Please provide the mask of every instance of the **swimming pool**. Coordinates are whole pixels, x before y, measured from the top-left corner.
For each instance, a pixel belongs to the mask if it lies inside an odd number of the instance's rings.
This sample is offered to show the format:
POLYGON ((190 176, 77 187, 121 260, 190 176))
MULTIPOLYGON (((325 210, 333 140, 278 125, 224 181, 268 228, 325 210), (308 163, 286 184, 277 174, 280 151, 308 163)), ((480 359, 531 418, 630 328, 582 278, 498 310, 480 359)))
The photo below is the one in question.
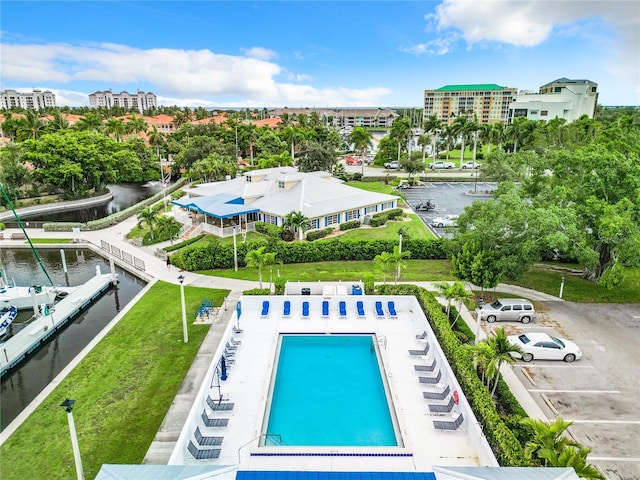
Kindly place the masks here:
POLYGON ((357 335, 281 335, 270 402, 267 403, 266 434, 265 445, 309 446, 399 446, 401 440, 394 427, 389 395, 382 377, 374 334, 357 335))

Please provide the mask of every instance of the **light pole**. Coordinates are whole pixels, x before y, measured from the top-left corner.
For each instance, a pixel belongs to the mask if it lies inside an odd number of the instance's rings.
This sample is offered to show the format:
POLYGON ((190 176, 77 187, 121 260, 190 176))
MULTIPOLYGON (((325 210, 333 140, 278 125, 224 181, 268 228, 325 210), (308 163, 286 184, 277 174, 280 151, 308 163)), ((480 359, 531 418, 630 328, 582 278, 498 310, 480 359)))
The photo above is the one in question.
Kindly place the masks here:
POLYGON ((236 226, 235 222, 232 224, 233 228, 233 240, 234 260, 234 269, 237 273, 238 269, 237 251, 236 230, 236 226))
POLYGON ((402 251, 402 243, 403 233, 403 229, 399 229, 399 251, 398 249, 399 257, 399 261, 397 267, 397 279, 399 279, 400 275, 401 268, 401 264, 400 260, 402 251))
POLYGON ((67 414, 74 457, 77 475, 78 480, 84 480, 84 476, 82 464, 80 454, 76 431, 72 413, 73 406, 75 401, 68 398, 59 406, 64 407, 67 414))
POLYGON ((480 325, 481 320, 480 317, 481 316, 480 311, 481 310, 484 303, 481 299, 477 304, 476 313, 476 330, 474 346, 475 345, 477 346, 479 341, 480 325))
POLYGON ((180 284, 181 300, 182 314, 183 332, 184 344, 188 343, 188 334, 186 316, 186 307, 185 302, 184 287, 183 283, 185 278, 182 274, 178 278, 180 284))

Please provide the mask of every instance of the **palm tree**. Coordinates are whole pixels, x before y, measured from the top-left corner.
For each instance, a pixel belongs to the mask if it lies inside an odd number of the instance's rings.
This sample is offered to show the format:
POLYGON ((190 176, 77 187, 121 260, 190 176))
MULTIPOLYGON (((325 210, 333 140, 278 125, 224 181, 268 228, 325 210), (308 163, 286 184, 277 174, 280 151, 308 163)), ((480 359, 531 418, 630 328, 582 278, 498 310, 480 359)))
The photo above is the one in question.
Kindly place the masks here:
POLYGON ((383 252, 374 258, 374 262, 381 267, 383 274, 383 283, 387 284, 386 283, 386 276, 388 271, 395 266, 395 260, 393 256, 390 252, 383 252))
POLYGON ((398 156, 397 160, 400 161, 400 156, 402 147, 406 148, 407 143, 411 135, 411 126, 408 118, 405 117, 395 121, 391 127, 390 136, 393 139, 397 141, 398 147, 398 156))
POLYGON ((406 262, 403 260, 410 258, 412 252, 408 251, 400 251, 400 246, 394 246, 394 250, 392 255, 393 261, 394 266, 396 270, 396 275, 395 282, 397 282, 400 276, 400 272, 401 268, 406 268, 406 262))
POLYGON ((118 142, 122 141, 122 137, 126 130, 126 127, 122 119, 113 118, 109 118, 106 123, 105 128, 105 132, 109 135, 113 135, 114 139, 118 142))
POLYGON ((154 239, 154 229, 156 225, 157 221, 157 213, 150 208, 152 207, 147 207, 140 211, 137 216, 139 228, 149 228, 151 234, 151 238, 154 239))
POLYGON ((447 318, 449 319, 450 315, 450 309, 451 303, 454 297, 453 283, 445 282, 439 282, 434 285, 438 290, 440 294, 444 297, 447 302, 446 311, 447 318))
POLYGON ((605 480, 605 477, 593 466, 587 463, 587 456, 591 453, 592 449, 583 445, 569 446, 559 452, 555 451, 542 451, 540 455, 550 467, 572 467, 579 477, 594 480, 605 480))
POLYGON ((149 144, 156 147, 156 155, 160 158, 159 147, 165 143, 165 139, 164 134, 159 131, 156 125, 152 125, 151 131, 148 135, 149 144))
POLYGON ((353 144, 355 150, 360 151, 360 155, 362 168, 362 173, 364 176, 364 166, 365 162, 364 157, 367 149, 372 147, 372 136, 371 132, 360 126, 354 128, 349 137, 349 141, 353 144))
POLYGON ((254 268, 258 268, 259 278, 259 288, 262 289, 262 269, 265 265, 265 255, 264 251, 266 248, 266 246, 262 246, 257 249, 250 251, 246 254, 245 260, 248 267, 254 268))
POLYGON ((100 132, 103 126, 103 120, 99 113, 95 112, 88 112, 84 117, 80 119, 74 124, 74 128, 77 130, 83 131, 100 132))
POLYGON ((492 126, 493 133, 493 137, 498 140, 498 150, 502 150, 504 140, 506 136, 506 132, 507 128, 505 124, 501 123, 497 123, 492 126))
POLYGON ((143 117, 137 117, 135 113, 128 118, 126 125, 127 130, 131 132, 135 137, 140 132, 147 133, 148 126, 143 117))
POLYGON ((47 127, 36 112, 32 110, 27 110, 25 117, 21 121, 17 129, 17 137, 22 140, 31 139, 37 140, 44 132, 47 127))
POLYGON ((495 335, 487 339, 489 346, 494 350, 495 356, 494 360, 495 378, 494 384, 491 393, 492 398, 495 394, 500 377, 499 372, 503 363, 511 364, 515 362, 515 358, 510 353, 523 353, 519 346, 509 343, 504 327, 501 327, 495 331, 495 335))
POLYGON ((436 156, 436 147, 437 137, 438 133, 442 130, 442 122, 438 118, 436 114, 431 114, 424 122, 423 128, 425 132, 432 135, 432 157, 435 162, 436 156))
POLYGON ((491 150, 492 141, 494 137, 495 132, 494 125, 486 123, 482 123, 484 124, 479 125, 479 137, 482 142, 487 142, 488 147, 487 154, 490 154, 491 150))
POLYGON ((160 238, 169 238, 172 242, 174 236, 180 231, 181 225, 178 221, 171 217, 164 215, 160 215, 156 217, 156 221, 158 234, 160 238))
POLYGON ((455 129, 453 125, 446 125, 443 130, 442 134, 445 140, 446 148, 446 159, 448 162, 450 153, 450 149, 454 142, 456 135, 455 129))
POLYGON ((480 342, 475 345, 467 347, 471 350, 474 360, 474 365, 480 370, 482 383, 488 387, 491 380, 495 374, 495 350, 485 341, 480 342))
POLYGON ((52 132, 57 131, 65 130, 69 128, 69 122, 64 118, 60 112, 56 110, 53 114, 53 120, 49 121, 47 126, 47 130, 52 132))
POLYGON ((299 211, 297 212, 293 211, 285 216, 283 226, 284 228, 294 232, 298 232, 299 240, 302 241, 304 232, 309 229, 310 225, 309 218, 305 216, 299 211))
POLYGON ((273 266, 277 264, 282 264, 282 261, 276 259, 277 252, 270 252, 264 254, 264 266, 269 267, 269 287, 270 293, 272 288, 273 280, 272 281, 273 274, 273 266))
MULTIPOLYGON (((578 444, 564 435, 565 431, 574 423, 558 417, 552 422, 546 422, 529 417, 520 420, 522 424, 531 429, 533 436, 525 445, 525 454, 531 459, 542 458, 541 453, 544 451, 548 452, 553 451, 558 452, 563 450, 568 446, 577 446, 578 444)), ((545 460, 544 466, 547 466, 547 461, 545 460)))

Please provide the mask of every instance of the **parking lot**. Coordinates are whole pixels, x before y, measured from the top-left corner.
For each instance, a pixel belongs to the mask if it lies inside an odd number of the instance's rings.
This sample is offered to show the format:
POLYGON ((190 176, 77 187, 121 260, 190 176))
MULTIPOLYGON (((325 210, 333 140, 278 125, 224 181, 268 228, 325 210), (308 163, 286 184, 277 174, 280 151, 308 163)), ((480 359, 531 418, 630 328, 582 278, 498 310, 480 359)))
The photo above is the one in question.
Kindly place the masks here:
POLYGON ((509 335, 531 332, 544 332, 573 341, 582 349, 583 359, 570 364, 559 361, 534 360, 529 363, 517 361, 514 371, 550 420, 558 416, 575 423, 568 431, 576 440, 593 449, 588 459, 610 479, 640 479, 640 386, 638 379, 640 364, 638 345, 640 338, 640 309, 639 305, 585 304, 557 301, 536 301, 535 305, 539 315, 537 320, 527 325, 510 322, 484 324, 483 328, 488 333, 503 325, 509 335))
POLYGON ((435 218, 450 214, 458 215, 463 213, 465 207, 470 205, 477 200, 487 200, 491 198, 491 192, 496 188, 498 184, 487 182, 460 182, 450 183, 446 182, 438 183, 425 183, 425 186, 408 188, 400 191, 405 194, 407 202, 414 210, 417 205, 428 200, 435 204, 435 208, 430 211, 415 211, 437 237, 451 236, 444 228, 434 228, 429 225, 430 221, 435 218))

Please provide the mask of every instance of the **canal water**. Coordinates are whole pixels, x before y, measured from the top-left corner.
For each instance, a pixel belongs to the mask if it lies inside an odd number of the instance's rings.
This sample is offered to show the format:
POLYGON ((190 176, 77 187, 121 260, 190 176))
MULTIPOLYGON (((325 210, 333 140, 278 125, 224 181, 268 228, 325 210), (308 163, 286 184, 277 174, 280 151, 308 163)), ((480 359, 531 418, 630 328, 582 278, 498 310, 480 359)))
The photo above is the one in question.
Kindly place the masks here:
MULTIPOLYGON (((144 287, 146 282, 121 269, 116 267, 119 278, 118 288, 112 288, 54 337, 22 365, 2 378, 0 385, 0 431, 5 428, 55 377, 144 287)), ((90 250, 84 249, 65 248, 65 253, 69 274, 64 273, 59 249, 37 249, 54 284, 64 286, 74 286, 84 283, 94 276, 98 264, 104 274, 109 272, 109 262, 90 250)), ((31 249, 2 249, 0 253, 9 280, 14 280, 19 285, 48 285, 46 277, 37 263, 31 249)), ((34 311, 25 311, 20 313, 15 323, 27 321, 34 311)))
MULTIPOLYGON (((161 191, 161 183, 157 180, 156 182, 120 184, 106 185, 113 195, 111 200, 101 205, 97 205, 71 210, 66 210, 54 212, 44 213, 21 214, 21 219, 30 226, 35 227, 40 227, 42 222, 86 222, 99 219, 118 212, 131 206, 161 191)), ((5 222, 8 227, 15 227, 14 222, 5 222)))

